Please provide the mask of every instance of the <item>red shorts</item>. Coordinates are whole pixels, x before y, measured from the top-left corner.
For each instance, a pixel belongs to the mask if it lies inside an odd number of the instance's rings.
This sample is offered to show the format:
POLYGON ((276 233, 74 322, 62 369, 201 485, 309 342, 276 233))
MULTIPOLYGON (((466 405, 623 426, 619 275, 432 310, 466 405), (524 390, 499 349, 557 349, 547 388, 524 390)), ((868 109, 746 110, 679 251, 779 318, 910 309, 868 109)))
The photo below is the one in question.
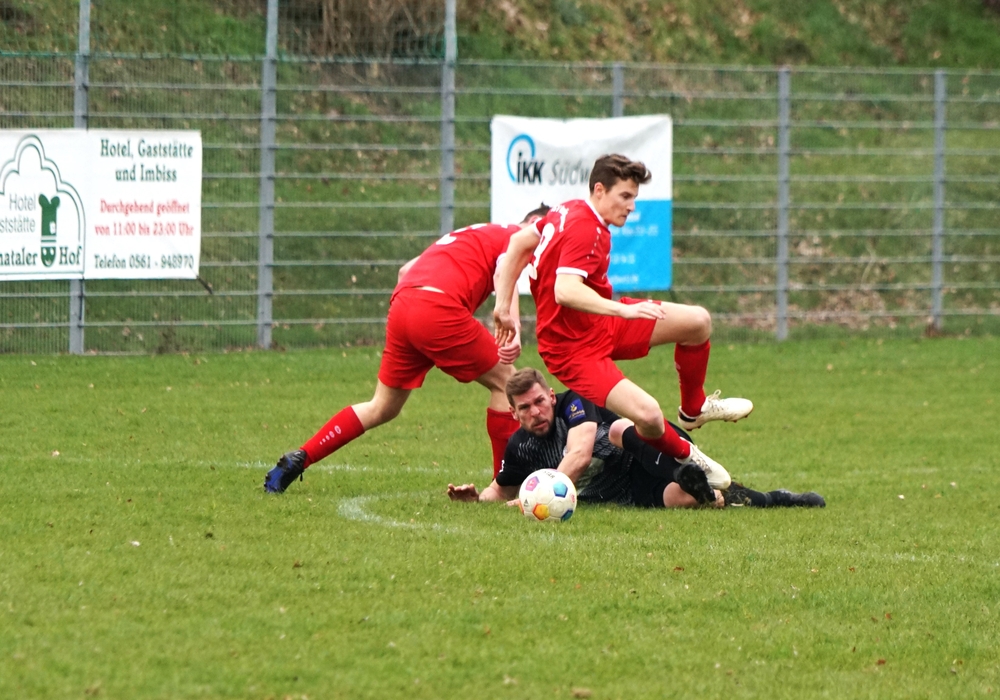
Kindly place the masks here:
MULTIPOLYGON (((649 354, 651 337, 656 323, 654 319, 637 319, 629 320, 614 316, 593 315, 593 323, 585 338, 573 343, 564 342, 549 348, 539 341, 539 352, 549 371, 567 387, 592 402, 603 407, 610 392, 625 376, 614 363, 614 360, 638 359, 649 354)), ((650 300, 621 297, 619 301, 626 304, 632 304, 650 300)))
POLYGON ((491 370, 499 361, 494 337, 463 306, 442 293, 412 288, 399 291, 392 300, 388 315, 385 346, 378 375, 379 380, 387 386, 399 389, 415 389, 421 386, 428 371, 434 366, 463 383, 471 382, 491 370))

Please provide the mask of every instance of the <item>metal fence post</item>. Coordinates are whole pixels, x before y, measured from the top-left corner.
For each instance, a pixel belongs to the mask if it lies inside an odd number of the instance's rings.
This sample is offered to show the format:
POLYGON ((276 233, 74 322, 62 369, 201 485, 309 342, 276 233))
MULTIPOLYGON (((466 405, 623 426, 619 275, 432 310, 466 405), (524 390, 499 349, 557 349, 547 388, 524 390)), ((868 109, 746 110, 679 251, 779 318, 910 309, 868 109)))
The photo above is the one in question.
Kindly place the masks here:
MULTIPOLYGON (((90 32, 90 0, 79 0, 78 48, 75 61, 74 92, 74 129, 87 129, 88 123, 89 102, 88 98, 89 78, 90 32)), ((84 327, 85 319, 85 284, 83 279, 71 279, 69 285, 69 343, 68 350, 70 354, 83 354, 85 347, 84 327)))
POLYGON ((259 221, 257 343, 260 348, 270 348, 272 343, 273 295, 273 286, 275 179, 277 51, 278 19, 278 0, 268 0, 267 8, 266 48, 262 68, 262 81, 260 147, 259 221))
POLYGON ((445 0, 445 55, 442 67, 441 102, 440 177, 440 233, 444 235, 454 229, 455 189, 455 78, 457 54, 456 0, 445 0))
POLYGON ((788 245, 789 225, 790 179, 789 159, 790 153, 790 96, 791 92, 790 69, 786 66, 778 71, 778 196, 776 268, 776 337, 780 342, 788 338, 788 286, 789 260, 788 245))
POLYGON ((612 67, 612 117, 622 117, 624 109, 624 75, 623 64, 620 62, 615 62, 612 67))
POLYGON ((935 71, 934 92, 934 189, 933 193, 934 201, 932 240, 932 279, 931 283, 932 299, 932 322, 934 330, 941 330, 943 326, 943 248, 945 205, 945 144, 947 81, 946 71, 939 69, 935 71))

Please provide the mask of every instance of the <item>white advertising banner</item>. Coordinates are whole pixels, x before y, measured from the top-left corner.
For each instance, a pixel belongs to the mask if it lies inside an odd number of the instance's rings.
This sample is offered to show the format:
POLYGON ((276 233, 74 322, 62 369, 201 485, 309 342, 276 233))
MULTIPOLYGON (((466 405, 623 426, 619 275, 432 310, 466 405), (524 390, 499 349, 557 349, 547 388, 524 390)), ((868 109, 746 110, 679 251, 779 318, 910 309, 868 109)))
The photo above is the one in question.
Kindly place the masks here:
MULTIPOLYGON (((544 203, 551 206, 573 199, 586 199, 589 194, 589 177, 593 162, 604 154, 617 153, 644 163, 653 175, 650 183, 640 187, 635 210, 623 227, 612 227, 612 255, 609 268, 609 280, 617 291, 668 290, 672 282, 671 250, 672 206, 672 122, 669 116, 661 115, 596 119, 572 119, 568 120, 503 116, 497 115, 491 121, 491 221, 497 223, 517 223, 529 211, 544 203)), ((522 277, 521 292, 527 290, 522 277)))
POLYGON ((200 271, 202 148, 200 132, 182 131, 66 130, 0 130, 0 279, 195 279, 200 271))

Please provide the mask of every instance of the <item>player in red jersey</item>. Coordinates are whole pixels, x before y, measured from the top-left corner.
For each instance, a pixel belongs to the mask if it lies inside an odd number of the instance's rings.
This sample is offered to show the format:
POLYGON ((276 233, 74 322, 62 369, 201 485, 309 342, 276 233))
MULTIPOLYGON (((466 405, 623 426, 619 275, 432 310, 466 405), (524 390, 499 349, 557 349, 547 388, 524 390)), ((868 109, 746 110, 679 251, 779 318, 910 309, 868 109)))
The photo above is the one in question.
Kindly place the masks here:
POLYGON ((677 423, 691 431, 712 420, 736 421, 748 415, 754 407, 749 400, 704 395, 704 384, 710 349, 711 317, 703 307, 663 302, 625 298, 614 302, 607 274, 611 248, 610 225, 622 226, 634 208, 639 186, 652 178, 645 165, 620 155, 607 155, 597 159, 590 176, 588 200, 573 200, 553 208, 546 216, 512 237, 496 283, 495 334, 498 343, 508 342, 518 327, 509 310, 517 277, 533 258, 531 289, 537 305, 537 333, 539 352, 550 372, 579 395, 634 422, 639 436, 655 449, 683 463, 694 462, 704 469, 713 487, 725 491, 731 480, 724 467, 669 429, 656 399, 624 376, 613 361, 645 357, 653 346, 675 343, 674 361, 679 375, 681 399, 677 423))
MULTIPOLYGON (((281 493, 306 469, 364 433, 397 417, 412 390, 420 387, 429 369, 436 366, 462 383, 476 381, 491 390, 486 422, 493 452, 494 474, 498 471, 509 436, 520 426, 510 413, 505 393, 506 380, 515 372, 512 364, 521 351, 518 327, 498 348, 491 333, 472 315, 494 290, 495 275, 511 236, 523 228, 516 225, 477 224, 446 234, 400 271, 400 279, 391 298, 386 330, 386 340, 374 396, 370 401, 348 406, 335 415, 301 448, 285 454, 267 474, 264 484, 266 492, 281 493)), ((544 204, 527 215, 522 224, 531 224, 550 210, 544 204)), ((517 299, 508 298, 510 317, 517 317, 517 299)))

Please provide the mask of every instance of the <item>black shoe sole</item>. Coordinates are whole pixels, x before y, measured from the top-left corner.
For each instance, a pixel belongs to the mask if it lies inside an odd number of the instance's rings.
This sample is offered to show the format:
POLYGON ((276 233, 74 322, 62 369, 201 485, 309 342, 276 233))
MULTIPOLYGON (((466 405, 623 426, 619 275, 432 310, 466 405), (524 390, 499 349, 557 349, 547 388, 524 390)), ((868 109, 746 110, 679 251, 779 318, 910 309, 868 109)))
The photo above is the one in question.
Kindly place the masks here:
POLYGON ((675 482, 687 493, 696 499, 699 504, 706 505, 715 502, 715 494, 703 469, 695 464, 683 464, 676 469, 674 475, 675 482))

